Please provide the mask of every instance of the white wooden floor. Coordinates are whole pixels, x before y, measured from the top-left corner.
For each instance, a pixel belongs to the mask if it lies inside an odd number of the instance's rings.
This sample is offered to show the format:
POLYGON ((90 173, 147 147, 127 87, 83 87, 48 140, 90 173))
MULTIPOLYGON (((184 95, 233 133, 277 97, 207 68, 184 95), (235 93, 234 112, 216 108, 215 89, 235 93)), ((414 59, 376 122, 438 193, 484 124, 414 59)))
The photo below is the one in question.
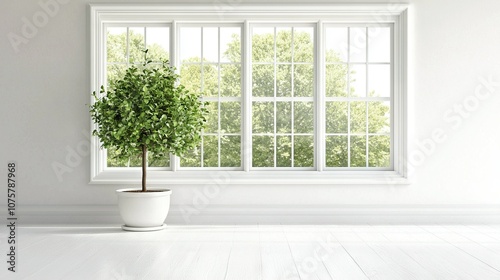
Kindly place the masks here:
MULTIPOLYGON (((381 279, 386 280, 437 279, 441 280, 454 279, 500 279, 500 226, 490 225, 426 226, 258 226, 169 226, 167 230, 158 232, 140 233, 125 232, 118 228, 55 228, 18 228, 18 273, 9 273, 5 261, 1 261, 0 279, 93 279, 154 279, 216 279, 252 280, 261 279, 271 280, 286 279, 381 279)), ((6 259, 6 232, 1 230, 2 260, 6 259)))

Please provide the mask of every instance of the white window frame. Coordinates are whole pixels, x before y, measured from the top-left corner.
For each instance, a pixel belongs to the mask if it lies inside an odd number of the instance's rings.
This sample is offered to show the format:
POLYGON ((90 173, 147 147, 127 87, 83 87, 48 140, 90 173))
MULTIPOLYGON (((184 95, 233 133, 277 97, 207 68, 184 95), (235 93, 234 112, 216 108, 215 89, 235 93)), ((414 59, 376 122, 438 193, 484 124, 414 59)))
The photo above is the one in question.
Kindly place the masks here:
MULTIPOLYGON (((179 159, 171 158, 172 169, 148 168, 148 183, 153 184, 320 184, 328 185, 344 184, 408 184, 407 153, 408 155, 407 131, 407 4, 389 3, 391 4, 375 4, 261 5, 247 5, 243 4, 227 6, 175 4, 169 5, 146 4, 128 5, 90 4, 90 21, 91 91, 97 91, 104 82, 103 78, 105 73, 105 26, 118 23, 137 24, 162 24, 169 23, 172 65, 177 65, 176 56, 178 47, 173 39, 176 35, 178 23, 187 22, 242 23, 242 80, 244 85, 242 95, 242 106, 249 106, 251 99, 249 91, 252 82, 247 79, 251 64, 249 27, 253 24, 277 22, 314 23, 316 46, 315 77, 316 91, 324 92, 324 72, 323 49, 324 40, 323 25, 336 23, 353 24, 359 23, 370 24, 393 24, 393 41, 392 64, 393 72, 391 108, 392 134, 391 152, 392 160, 391 170, 358 170, 324 170, 324 155, 320 155, 315 151, 315 170, 252 170, 250 157, 243 156, 249 152, 248 145, 251 141, 251 133, 242 133, 243 170, 235 171, 214 169, 208 170, 175 170, 179 159)), ((141 168, 106 168, 106 159, 96 136, 91 136, 91 184, 139 184, 141 179, 141 168)), ((316 115, 320 119, 315 122, 315 146, 324 145, 324 140, 316 135, 324 135, 324 96, 314 94, 316 115)), ((244 129, 251 127, 251 116, 243 113, 242 120, 244 129)), ((90 119, 91 132, 96 126, 90 119)), ((91 105, 95 100, 91 96, 91 105)))
MULTIPOLYGON (((243 143, 244 127, 242 122, 240 125, 240 137, 242 145, 240 149, 241 157, 241 167, 182 167, 180 161, 179 157, 171 155, 171 169, 175 171, 202 171, 200 172, 209 171, 239 171, 243 170, 244 163, 243 154, 244 147, 243 143)), ((218 27, 222 28, 227 27, 240 28, 242 35, 243 29, 243 23, 224 23, 202 22, 195 23, 191 22, 187 23, 175 22, 176 33, 180 35, 180 29, 184 27, 218 27)), ((222 99, 231 102, 240 102, 242 106, 240 113, 243 118, 244 113, 243 104, 244 104, 243 99, 244 99, 243 94, 239 97, 203 97, 201 100, 211 102, 218 102, 218 106, 221 106, 220 104, 222 99)), ((181 65, 180 52, 177 52, 170 57, 173 57, 172 63, 177 69, 181 69, 181 65)), ((180 40, 175 40, 176 49, 180 49, 180 40)), ((242 70, 243 62, 243 52, 241 52, 242 55, 239 63, 242 70)), ((201 155, 201 159, 203 162, 203 146, 200 150, 201 155)), ((241 89, 244 89, 243 78, 242 76, 241 89)), ((208 133, 209 136, 215 133, 208 133)), ((224 64, 219 60, 219 64, 224 64)), ((217 132, 219 137, 221 132, 217 132)), ((220 45, 219 47, 219 56, 220 54, 220 45)), ((220 142, 218 151, 220 151, 220 142)), ((203 45, 201 50, 203 53, 203 45)), ((220 118, 218 122, 220 126, 220 118)), ((219 164, 220 162, 220 154, 219 156, 219 164)), ((208 63, 213 65, 213 62, 208 63)), ((220 112, 220 107, 219 108, 219 114, 220 112)), ((202 133, 206 135, 208 134, 202 133)))
MULTIPOLYGON (((311 171, 315 171, 320 168, 316 160, 324 155, 319 155, 319 149, 317 148, 318 128, 315 116, 313 123, 314 127, 312 133, 314 145, 313 155, 314 155, 313 167, 293 167, 294 161, 293 156, 294 152, 293 148, 295 144, 293 140, 291 142, 292 146, 291 151, 292 167, 253 167, 251 162, 249 168, 252 172, 257 171, 265 171, 269 172, 276 171, 290 171, 294 172, 311 171)), ((313 96, 311 97, 260 97, 254 96, 252 86, 249 87, 250 91, 249 96, 250 100, 247 104, 246 112, 252 112, 253 102, 274 102, 278 101, 291 102, 301 101, 306 102, 311 102, 316 106, 317 86, 317 78, 313 87, 313 96)), ((250 37, 254 27, 255 28, 269 27, 274 29, 274 47, 276 52, 276 28, 283 27, 295 29, 296 28, 302 28, 306 27, 313 28, 314 39, 316 39, 317 29, 317 23, 299 23, 291 22, 265 23, 257 22, 255 23, 250 23, 248 31, 250 37)), ((274 103, 274 133, 268 135, 274 138, 274 164, 277 165, 277 136, 281 135, 276 133, 276 103, 274 103)), ((253 135, 266 135, 258 133, 252 133, 253 126, 249 125, 245 128, 250 140, 247 142, 249 154, 252 155, 253 135)), ((318 54, 317 42, 315 42, 313 65, 317 65, 317 52, 318 54)), ((267 66, 268 62, 254 62, 249 58, 249 69, 255 65, 263 64, 267 66)), ((248 54, 252 53, 252 46, 250 38, 247 46, 249 49, 248 54)), ((293 70, 291 73, 292 78, 291 83, 292 90, 294 85, 293 70)), ((278 62, 275 57, 273 64, 275 69, 277 64, 284 62, 278 62)), ((291 126, 294 127, 294 116, 292 112, 291 126)), ((298 134, 292 130, 290 134, 292 138, 298 134)), ((313 70, 317 74, 318 72, 315 66, 313 70)), ((291 59, 293 60, 294 55, 292 50, 291 59)), ((301 63, 291 62, 296 65, 301 63)), ((252 78, 250 74, 249 76, 250 80, 252 78)), ((291 110, 294 110, 293 104, 291 110)), ((250 155, 248 160, 251 161, 250 155)), ((252 81, 248 82, 251 85, 252 81)), ((317 108, 312 108, 316 111, 317 108)), ((276 83, 276 77, 274 77, 276 83)), ((318 114, 313 115, 317 116, 318 114)))

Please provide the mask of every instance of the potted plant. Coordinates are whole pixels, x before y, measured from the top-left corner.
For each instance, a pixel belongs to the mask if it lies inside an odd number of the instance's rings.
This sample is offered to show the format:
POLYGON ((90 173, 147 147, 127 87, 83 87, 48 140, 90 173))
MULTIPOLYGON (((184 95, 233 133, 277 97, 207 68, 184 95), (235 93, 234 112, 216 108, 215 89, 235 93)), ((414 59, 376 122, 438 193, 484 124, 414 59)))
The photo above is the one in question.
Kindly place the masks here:
POLYGON ((201 131, 206 121, 205 117, 206 109, 201 101, 201 93, 191 92, 179 83, 179 75, 175 73, 175 69, 165 59, 160 65, 153 64, 151 60, 147 60, 147 50, 145 50, 145 61, 141 67, 131 66, 126 70, 124 77, 113 83, 107 90, 101 85, 100 96, 93 92, 94 102, 90 107, 91 118, 96 123, 96 128, 92 133, 100 139, 102 149, 114 148, 116 152, 115 157, 119 159, 126 159, 139 154, 142 158, 142 189, 117 189, 119 210, 125 225, 121 227, 125 230, 138 231, 144 231, 157 230, 165 228, 164 222, 169 210, 171 189, 148 188, 146 181, 148 151, 155 158, 167 157, 170 153, 179 156, 198 145, 201 139, 201 131))

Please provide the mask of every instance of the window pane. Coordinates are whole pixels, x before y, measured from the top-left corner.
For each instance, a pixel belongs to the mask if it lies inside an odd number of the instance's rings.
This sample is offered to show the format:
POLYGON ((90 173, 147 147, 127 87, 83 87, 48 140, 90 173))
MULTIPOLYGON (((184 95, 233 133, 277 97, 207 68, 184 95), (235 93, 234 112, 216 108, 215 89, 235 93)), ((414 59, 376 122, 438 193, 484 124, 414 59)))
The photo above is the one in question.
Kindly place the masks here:
POLYGON ((369 167, 390 167, 390 136, 376 135, 378 136, 369 136, 369 167))
POLYGON ((145 28, 141 27, 131 27, 133 28, 129 28, 129 62, 132 63, 136 63, 140 64, 145 62, 144 56, 144 52, 143 52, 146 48, 144 37, 145 28))
MULTIPOLYGON (((235 102, 227 97, 240 97, 242 89, 241 64, 241 45, 240 41, 241 33, 241 28, 202 27, 189 28, 181 28, 181 44, 180 49, 182 62, 181 69, 181 83, 185 82, 187 88, 193 90, 201 90, 204 98, 208 101, 208 111, 207 122, 203 131, 203 143, 200 149, 203 155, 202 159, 198 156, 191 161, 203 161, 203 167, 241 167, 241 135, 225 135, 229 134, 241 134, 241 102, 235 102), (213 101, 215 97, 219 101, 213 101)), ((200 166, 200 164, 189 163, 185 166, 200 166)))
POLYGON ((326 102, 326 133, 347 133, 348 127, 348 102, 326 102))
POLYGON ((294 136, 294 167, 314 167, 314 136, 294 136))
POLYGON ((370 62, 390 62, 390 49, 391 51, 390 42, 390 27, 374 27, 372 28, 368 28, 368 56, 370 62))
POLYGON ((184 64, 181 66, 180 73, 180 82, 184 87, 190 91, 199 92, 201 92, 201 66, 198 64, 184 64))
POLYGON ((291 81, 292 77, 291 72, 292 67, 289 65, 278 64, 277 67, 276 80, 276 84, 277 96, 280 97, 290 97, 292 89, 291 88, 291 81))
POLYGON ((218 96, 219 92, 218 79, 218 66, 213 64, 204 64, 203 67, 203 89, 202 87, 203 96, 207 97, 214 96, 218 96))
POLYGON ((326 157, 326 167, 348 167, 348 136, 326 136, 326 152, 325 150, 326 157))
POLYGON ((390 65, 368 65, 368 88, 369 96, 374 97, 389 97, 391 92, 390 81, 391 81, 390 72, 390 65))
POLYGON ((359 28, 355 28, 351 27, 350 30, 350 62, 365 62, 366 60, 366 29, 365 27, 359 28))
POLYGON ((313 125, 314 117, 313 102, 294 102, 294 133, 313 133, 314 129, 314 123, 313 125))
POLYGON ((148 166, 151 167, 169 167, 170 165, 170 158, 168 154, 163 156, 160 158, 155 158, 153 155, 153 153, 148 153, 148 166))
POLYGON ((221 137, 221 148, 220 155, 221 167, 241 167, 241 136, 225 136, 227 135, 221 137))
POLYGON ((327 62, 337 62, 341 61, 343 62, 347 62, 348 44, 347 32, 348 28, 342 27, 340 28, 327 28, 326 31, 326 58, 325 56, 327 62))
POLYGON ((220 117, 221 129, 221 133, 240 133, 241 128, 241 102, 220 102, 221 112, 220 117))
POLYGON ((350 161, 351 159, 350 166, 353 167, 366 167, 366 137, 364 136, 351 136, 350 139, 350 148, 351 156, 350 161))
POLYGON ((313 86, 314 74, 313 65, 294 65, 294 96, 299 97, 313 97, 313 86))
POLYGON ((118 153, 116 149, 112 147, 111 147, 106 150, 107 154, 107 166, 110 167, 127 167, 129 164, 129 160, 127 159, 118 159, 114 157, 118 154, 116 153, 118 153))
POLYGON ((113 84, 118 80, 123 78, 124 77, 127 66, 126 64, 108 64, 107 69, 107 78, 108 84, 107 82, 108 87, 113 84))
POLYGON ((276 141, 277 139, 277 155, 276 153, 277 161, 277 167, 291 167, 292 165, 292 159, 291 157, 292 151, 291 136, 277 136, 276 141))
POLYGON ((107 28, 106 48, 107 54, 107 62, 116 62, 127 63, 126 49, 127 32, 127 28, 117 27, 107 28))
POLYGON ((390 102, 368 102, 368 133, 390 133, 390 102))
POLYGON ((293 40, 294 50, 294 62, 304 62, 313 63, 314 59, 314 30, 311 26, 307 28, 294 28, 294 36, 293 40))
POLYGON ((142 157, 140 155, 137 155, 130 157, 129 162, 129 167, 141 167, 142 165, 142 157))
POLYGON ((350 70, 350 95, 352 96, 361 97, 365 97, 366 95, 366 66, 364 65, 351 65, 350 70))
MULTIPOLYGON (((314 134, 314 102, 295 101, 293 97, 314 97, 314 33, 314 28, 275 27, 277 28, 254 28, 252 45, 254 58, 253 71, 253 97, 287 97, 291 99, 285 101, 281 99, 274 102, 254 101, 253 106, 253 133, 265 133, 274 134, 273 138, 276 142, 276 166, 282 167, 303 166, 311 167, 314 161, 314 156, 313 136, 303 136, 293 140, 296 136, 279 134, 314 134), (299 160, 298 165, 293 164, 293 149, 299 149, 295 160, 299 160), (269 51, 267 55, 257 51, 256 49, 269 51), (274 120, 277 125, 274 129, 274 120), (273 50, 276 43, 276 51, 273 50), (298 146, 294 147, 296 141, 298 146)), ((348 71, 344 71, 345 78, 348 71)))
POLYGON ((218 167, 218 138, 219 137, 210 135, 211 136, 204 136, 203 139, 203 166, 206 167, 218 167))
POLYGON ((292 116, 291 112, 292 102, 277 102, 276 105, 277 110, 276 115, 277 134, 278 133, 291 133, 291 124, 292 116))
POLYGON ((326 83, 326 97, 347 97, 347 70, 348 68, 346 64, 330 64, 326 66, 326 77, 325 75, 326 83))
POLYGON ((219 49, 218 42, 218 28, 216 27, 204 27, 203 30, 203 61, 206 62, 217 62, 219 61, 218 56, 219 49))
POLYGON ((148 51, 148 59, 155 61, 170 60, 169 55, 169 48, 170 50, 169 41, 170 43, 169 36, 169 28, 165 27, 146 27, 146 44, 148 51))
POLYGON ((187 152, 180 157, 180 165, 183 167, 201 167, 201 154, 200 149, 199 147, 195 149, 187 152))
POLYGON ((274 136, 253 136, 252 153, 253 158, 252 163, 253 167, 274 167, 274 136))
POLYGON ((241 62, 241 28, 234 28, 220 28, 220 47, 221 55, 220 53, 221 62, 241 62))
POLYGON ((253 133, 274 133, 274 102, 253 102, 252 110, 253 122, 253 133))
POLYGON ((180 58, 182 63, 189 62, 201 62, 201 28, 197 27, 191 27, 187 28, 180 28, 180 58))
POLYGON ((221 64, 220 67, 221 74, 220 89, 220 95, 223 97, 236 97, 241 96, 241 68, 240 64, 221 64))
POLYGON ((350 127, 351 133, 366 133, 366 103, 361 101, 353 101, 351 102, 350 103, 350 127))
POLYGON ((207 107, 208 113, 206 117, 207 121, 203 130, 204 133, 217 133, 218 131, 218 120, 219 116, 218 111, 218 102, 206 102, 208 103, 207 107))
POLYGON ((274 96, 274 65, 253 65, 253 71, 252 76, 253 86, 252 88, 253 96, 260 97, 266 97, 264 96, 270 97, 274 96))
POLYGON ((252 28, 252 62, 274 62, 274 28, 252 28))
POLYGON ((279 62, 291 62, 292 60, 292 47, 291 49, 292 43, 292 29, 290 28, 276 28, 276 60, 279 62))

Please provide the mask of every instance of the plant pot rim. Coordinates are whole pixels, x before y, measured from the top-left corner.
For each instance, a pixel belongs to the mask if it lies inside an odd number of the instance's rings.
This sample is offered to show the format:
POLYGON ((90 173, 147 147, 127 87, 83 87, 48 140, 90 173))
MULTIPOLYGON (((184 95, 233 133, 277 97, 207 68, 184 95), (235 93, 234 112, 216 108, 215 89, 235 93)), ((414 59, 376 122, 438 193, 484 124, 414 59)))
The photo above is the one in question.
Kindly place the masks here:
POLYGON ((132 197, 155 197, 166 196, 170 196, 172 192, 170 189, 162 188, 148 188, 148 190, 153 190, 156 192, 130 192, 128 191, 133 191, 142 190, 139 188, 127 188, 125 189, 120 189, 116 190, 116 193, 121 196, 132 197))

